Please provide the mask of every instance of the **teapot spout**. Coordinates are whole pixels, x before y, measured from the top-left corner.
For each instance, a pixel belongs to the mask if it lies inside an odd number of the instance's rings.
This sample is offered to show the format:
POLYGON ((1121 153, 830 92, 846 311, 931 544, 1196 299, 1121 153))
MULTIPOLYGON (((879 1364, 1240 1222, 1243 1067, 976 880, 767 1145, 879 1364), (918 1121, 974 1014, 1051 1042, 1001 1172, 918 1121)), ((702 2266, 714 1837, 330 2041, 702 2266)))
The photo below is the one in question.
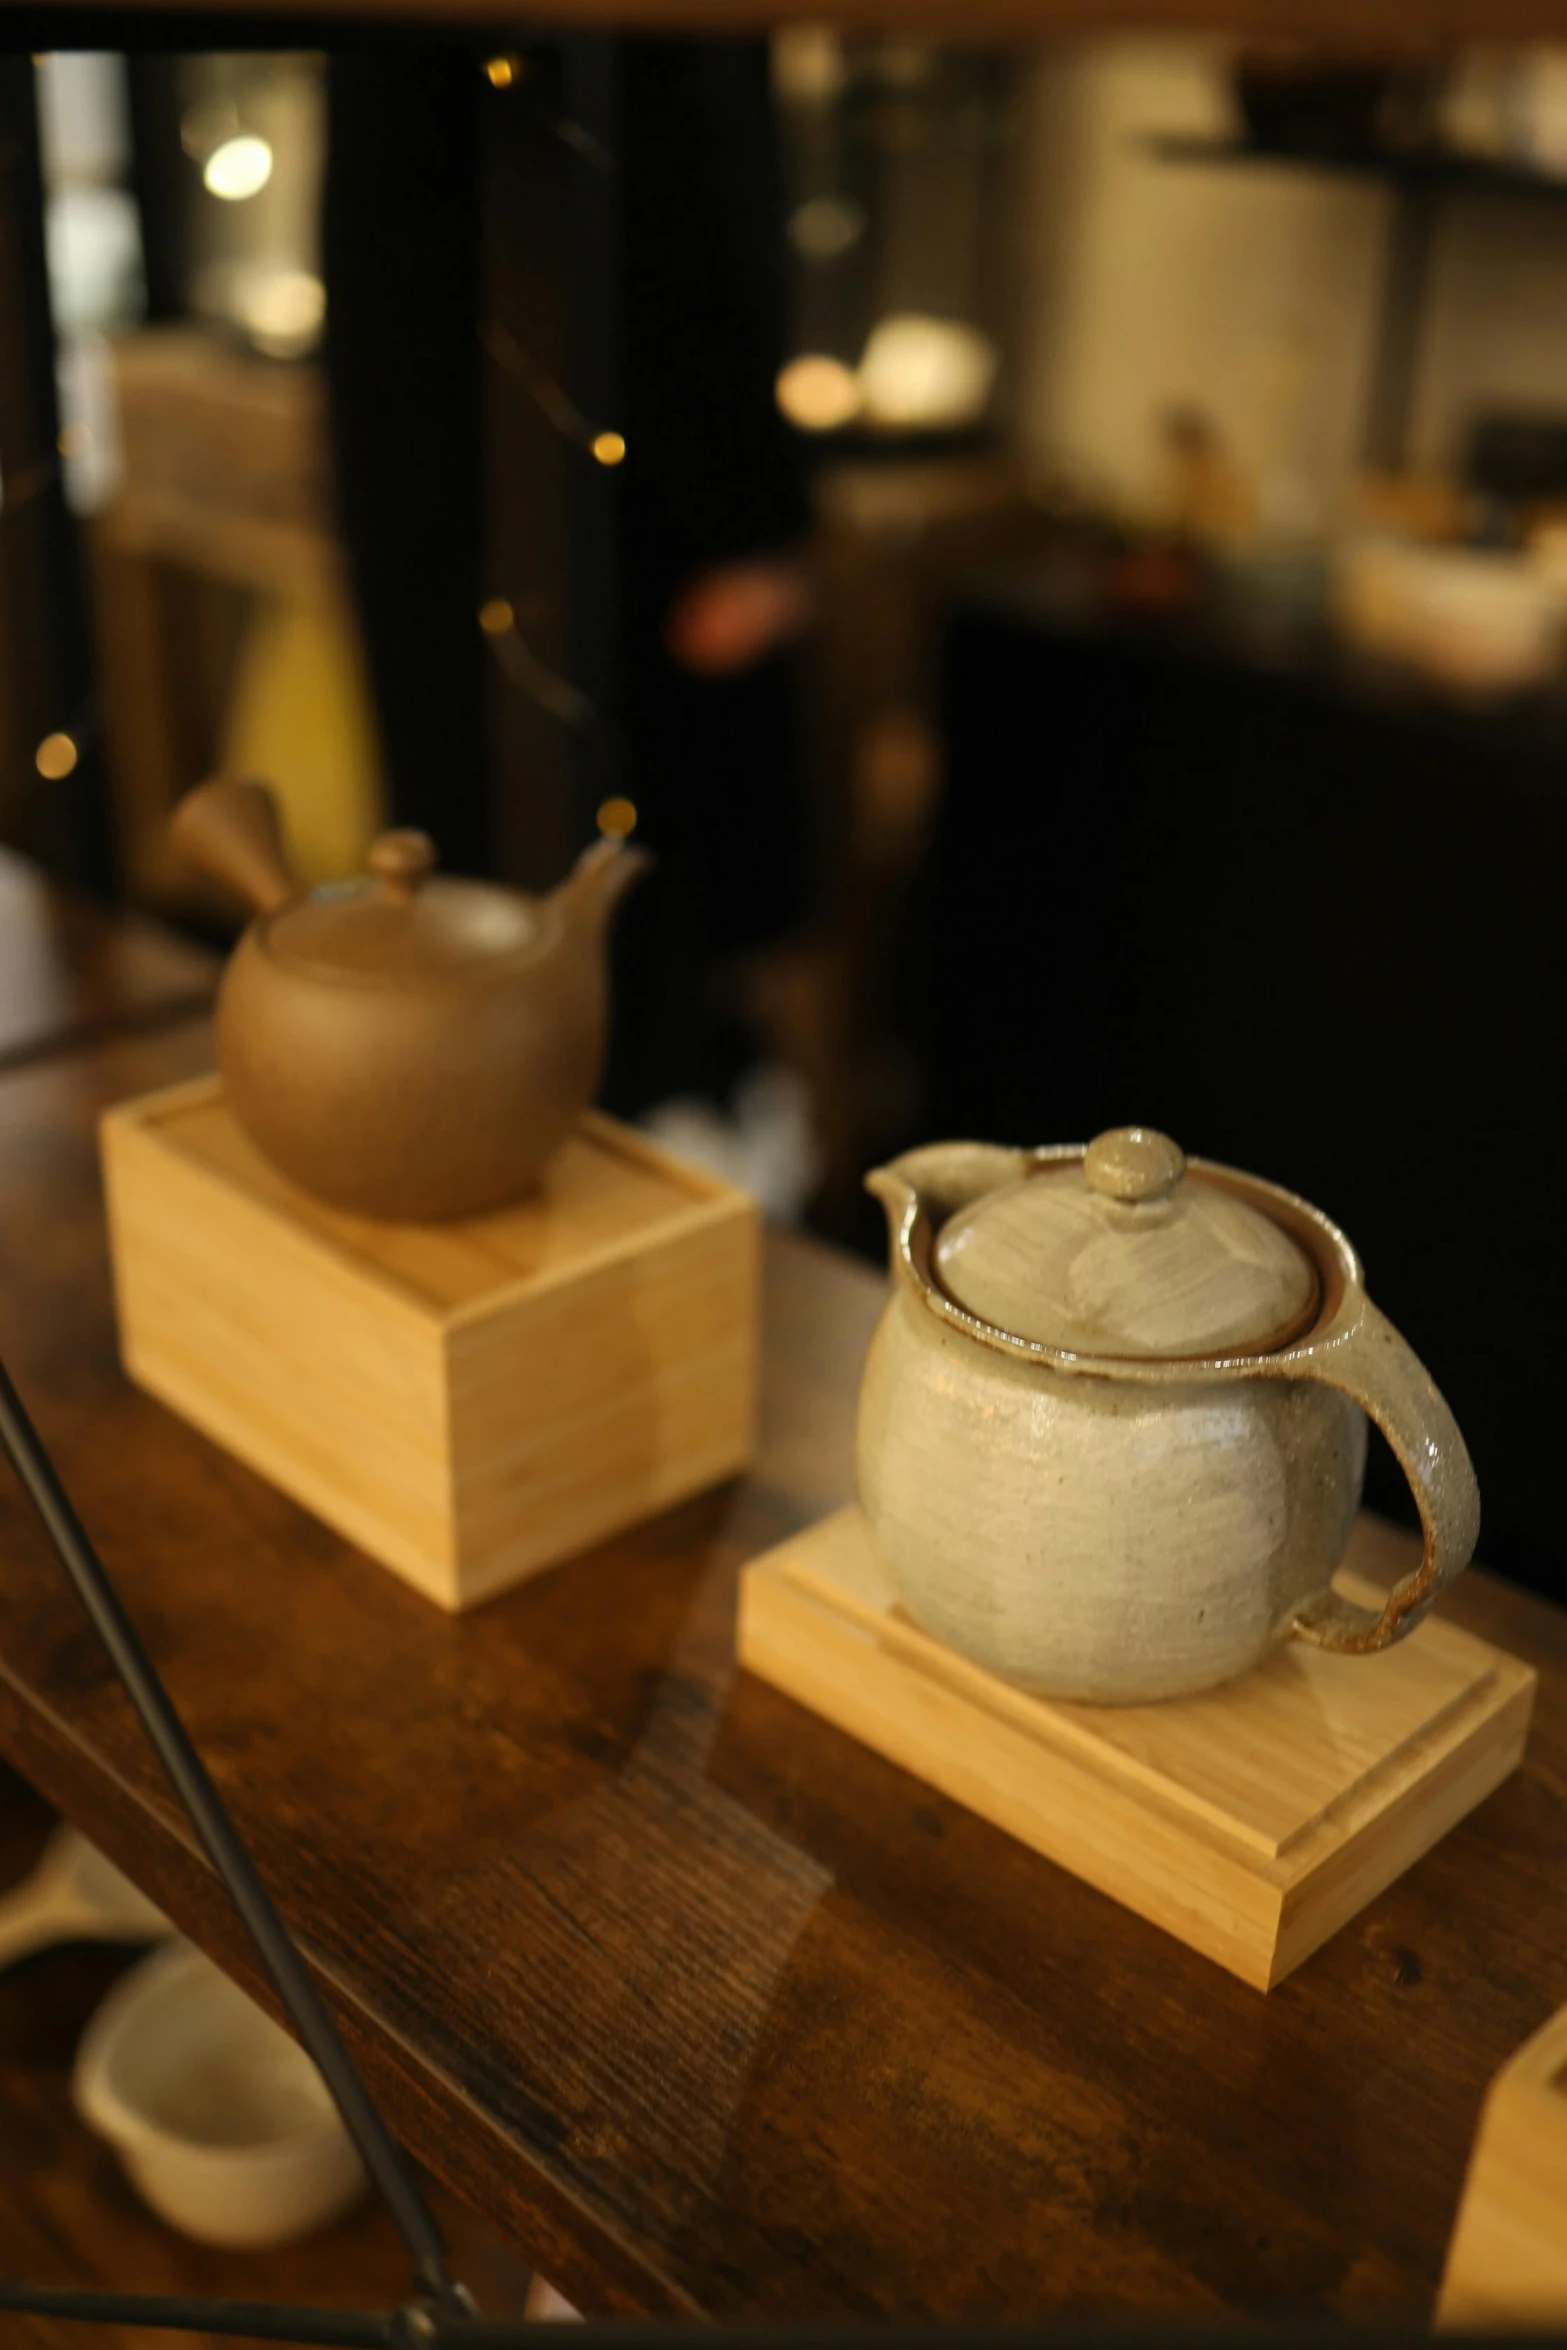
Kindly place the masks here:
POLYGON ((181 800, 170 819, 170 838, 178 851, 209 876, 223 884, 258 913, 272 912, 300 894, 300 886, 287 861, 276 798, 266 786, 256 781, 219 777, 200 785, 181 800))
POLYGON ((870 1170, 864 1176, 864 1187, 882 1206, 887 1219, 889 1244, 896 1259, 900 1236, 919 1202, 919 1196, 914 1186, 900 1170, 900 1162, 895 1162, 870 1170))
POLYGON ((936 1239, 946 1219, 985 1194, 1017 1179, 1036 1163, 1040 1154, 999 1146, 961 1142, 918 1147, 865 1174, 865 1188, 882 1203, 888 1219, 889 1261, 892 1279, 923 1304, 945 1318, 952 1310, 942 1297, 931 1270, 936 1239))
POLYGON ((550 903, 556 904, 587 945, 597 945, 605 934, 612 916, 625 892, 654 862, 647 850, 618 838, 603 838, 590 845, 551 895, 550 903))
POLYGON ((1033 1162, 1034 1154, 1001 1146, 958 1143, 929 1145, 914 1149, 865 1174, 865 1188, 884 1204, 894 1251, 913 1211, 918 1213, 934 1230, 955 1212, 989 1191, 1018 1178, 1033 1162))

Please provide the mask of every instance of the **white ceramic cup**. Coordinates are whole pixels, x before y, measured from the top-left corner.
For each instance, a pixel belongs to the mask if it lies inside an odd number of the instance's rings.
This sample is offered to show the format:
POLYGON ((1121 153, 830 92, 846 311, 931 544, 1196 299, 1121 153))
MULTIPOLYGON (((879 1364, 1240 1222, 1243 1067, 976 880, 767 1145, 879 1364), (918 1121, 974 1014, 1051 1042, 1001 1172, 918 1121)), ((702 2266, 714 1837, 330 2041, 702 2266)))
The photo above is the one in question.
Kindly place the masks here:
POLYGON ((367 2188, 364 2171, 316 2069, 301 2049, 224 1974, 190 1944, 175 1941, 125 1975, 94 2015, 82 2040, 72 2080, 80 2116, 115 2148, 132 2182, 160 2217, 196 2240, 232 2248, 265 2248, 296 2241, 326 2226, 353 2205, 367 2188))

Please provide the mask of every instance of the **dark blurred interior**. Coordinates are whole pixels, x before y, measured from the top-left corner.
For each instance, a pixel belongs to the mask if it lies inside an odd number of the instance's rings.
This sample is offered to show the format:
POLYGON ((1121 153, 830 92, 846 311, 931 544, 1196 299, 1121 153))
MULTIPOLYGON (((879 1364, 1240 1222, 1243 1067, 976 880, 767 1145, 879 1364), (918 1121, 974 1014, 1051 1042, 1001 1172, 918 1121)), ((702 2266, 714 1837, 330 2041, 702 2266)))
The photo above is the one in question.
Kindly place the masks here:
MULTIPOLYGON (((180 793, 220 766, 275 780, 301 866, 319 882, 352 874, 385 821, 424 825, 452 867, 551 884, 595 827, 645 838, 661 862, 623 928, 609 1105, 742 1176, 775 1211, 873 1252, 882 1241, 859 1179, 886 1152, 937 1133, 1051 1142, 1137 1118, 1314 1198, 1355 1237, 1378 1300, 1433 1368, 1469 1437, 1485 1497, 1487 1562, 1567 1596, 1567 1543, 1553 1509, 1551 1332, 1567 1314, 1563 1147, 1567 523, 1567 51, 1465 53, 1412 70, 1145 38, 1014 54, 799 30, 766 43, 366 41, 338 51, 59 53, 4 62, 6 257, 0 299, 0 834, 57 873, 213 937, 233 920, 174 860, 163 824, 180 793)), ((1369 1498, 1402 1514, 1403 1487, 1379 1460, 1369 1498)))

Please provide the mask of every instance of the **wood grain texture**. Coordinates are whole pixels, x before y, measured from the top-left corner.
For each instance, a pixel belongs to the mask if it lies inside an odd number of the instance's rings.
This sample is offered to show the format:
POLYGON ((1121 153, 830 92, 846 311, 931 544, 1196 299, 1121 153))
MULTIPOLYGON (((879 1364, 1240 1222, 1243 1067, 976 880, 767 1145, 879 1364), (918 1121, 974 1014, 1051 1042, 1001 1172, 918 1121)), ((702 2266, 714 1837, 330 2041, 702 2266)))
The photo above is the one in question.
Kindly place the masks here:
MULTIPOLYGON (((411 2148, 586 2308, 1037 2313, 1054 2309, 1431 2308, 1483 2093, 1500 2065, 1567 1996, 1567 1619, 1480 1574, 1465 1577, 1443 1612, 1540 1667, 1539 1715, 1521 1771, 1266 2000, 734 1667, 737 1567, 849 1497, 854 1389, 883 1281, 799 1240, 768 1244, 761 1443, 753 1474, 467 1616, 446 1619, 122 1379, 116 1360, 94 1136, 103 1107, 208 1065, 202 1031, 142 1039, 0 1080, 0 1343, 151 1648, 393 2124, 411 2148)), ((255 1966, 42 1539, 7 1481, 0 1481, 0 1746, 203 1944, 254 1988, 255 1966)), ((1408 1538, 1365 1522, 1353 1563, 1383 1585, 1409 1565, 1408 1538)))
POLYGON ((737 1651, 744 1667, 1261 1990, 1273 1987, 1517 1768, 1534 1699, 1535 1673, 1451 1625, 1429 1620, 1406 1644, 1372 1664, 1318 1650, 1276 1651, 1250 1674, 1208 1694, 1161 1705, 1098 1708, 1053 1702, 1015 1687, 942 1646, 907 1616, 861 1512, 851 1505, 751 1563, 741 1575, 737 1651))
POLYGON ((198 1080, 116 1109, 103 1122, 103 1148, 122 1358, 134 1380, 445 1608, 462 1609, 737 1472, 754 1442, 759 1217, 747 1195, 679 1162, 615 1122, 589 1115, 552 1163, 537 1194, 509 1209, 449 1226, 383 1225, 324 1207, 279 1177, 241 1131, 216 1080, 198 1080))
POLYGON ((214 955, 141 917, 114 911, 47 877, 25 861, 0 848, 0 1068, 36 1060, 115 1031, 184 1018, 209 1001, 217 985, 218 961, 214 955))
POLYGON ((1567 2320, 1567 2011, 1565 2007, 1505 2066, 1487 2097, 1465 2184, 1439 2305, 1439 2322, 1452 2327, 1562 2326, 1567 2320))
MULTIPOLYGON (((809 20, 857 33, 1016 41, 1122 32, 1195 31, 1315 41, 1347 53, 1423 51, 1467 40, 1550 40, 1561 35, 1559 0, 1345 0, 971 0, 821 0, 809 20)), ((318 0, 310 15, 323 23, 426 24, 455 30, 491 26, 507 30, 618 29, 631 33, 701 33, 728 38, 801 21, 798 0, 549 0, 394 0, 318 0)), ((299 21, 298 0, 162 0, 152 13, 174 19, 192 12, 299 21)), ((68 17, 78 0, 37 0, 39 17, 68 17)), ((145 0, 106 0, 108 8, 149 14, 145 0)))

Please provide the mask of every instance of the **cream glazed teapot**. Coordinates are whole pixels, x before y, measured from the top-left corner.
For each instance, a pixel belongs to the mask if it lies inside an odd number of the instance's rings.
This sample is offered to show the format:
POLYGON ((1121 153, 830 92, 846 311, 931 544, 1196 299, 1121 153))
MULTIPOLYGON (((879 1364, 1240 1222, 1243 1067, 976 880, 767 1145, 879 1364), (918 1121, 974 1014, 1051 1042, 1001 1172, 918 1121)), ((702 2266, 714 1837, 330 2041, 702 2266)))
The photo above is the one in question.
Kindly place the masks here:
POLYGON ((894 1289, 871 1344, 858 1403, 857 1476, 861 1505, 906 1609, 930 1632, 973 1661, 1051 1696, 1097 1703, 1139 1703, 1194 1693, 1241 1675, 1288 1636, 1363 1656, 1401 1639, 1473 1554, 1480 1503, 1469 1455, 1452 1414, 1413 1351, 1367 1297, 1356 1251, 1322 1212, 1269 1182, 1184 1155, 1166 1136, 1127 1127, 1080 1146, 1029 1151, 959 1142, 915 1149, 866 1178, 888 1213, 894 1289), (1360 1501, 1368 1413, 1387 1438, 1415 1494, 1426 1535, 1423 1562, 1375 1612, 1330 1588, 1360 1501))

